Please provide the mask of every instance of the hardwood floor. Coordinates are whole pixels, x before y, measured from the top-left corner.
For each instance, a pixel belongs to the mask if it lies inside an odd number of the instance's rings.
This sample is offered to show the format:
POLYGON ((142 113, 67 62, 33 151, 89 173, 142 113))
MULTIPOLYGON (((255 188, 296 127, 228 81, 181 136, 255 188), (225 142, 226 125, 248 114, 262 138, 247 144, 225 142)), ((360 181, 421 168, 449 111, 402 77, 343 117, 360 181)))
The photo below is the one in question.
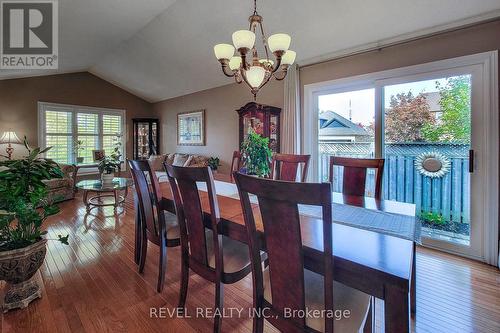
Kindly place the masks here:
MULTIPOLYGON (((122 213, 115 218, 112 208, 94 209, 91 215, 87 215, 80 197, 61 204, 62 211, 48 222, 49 238, 57 238, 58 234, 70 234, 70 245, 66 246, 54 241, 49 241, 47 256, 40 272, 45 286, 43 298, 34 302, 26 309, 12 311, 2 315, 1 327, 4 332, 211 332, 213 320, 196 315, 196 308, 212 309, 214 287, 198 276, 191 275, 187 304, 188 315, 193 318, 169 318, 166 309, 174 309, 178 299, 180 275, 180 248, 168 249, 168 264, 164 291, 160 294, 156 293, 157 263, 158 254, 155 246, 150 246, 144 275, 140 275, 133 260, 134 220, 132 201, 130 195, 124 208, 117 211, 122 213), (150 311, 157 311, 165 318, 150 318, 150 311)), ((500 332, 500 274, 498 269, 473 261, 427 249, 419 248, 417 252, 417 319, 411 323, 415 332, 500 332)), ((225 307, 228 315, 231 308, 250 308, 252 303, 251 280, 251 276, 225 288, 225 307)), ((251 332, 252 323, 247 310, 243 311, 239 319, 235 309, 232 318, 223 318, 223 332, 251 332)), ((378 300, 376 308, 376 331, 383 332, 383 303, 378 300)), ((266 333, 276 331, 266 323, 266 333)))

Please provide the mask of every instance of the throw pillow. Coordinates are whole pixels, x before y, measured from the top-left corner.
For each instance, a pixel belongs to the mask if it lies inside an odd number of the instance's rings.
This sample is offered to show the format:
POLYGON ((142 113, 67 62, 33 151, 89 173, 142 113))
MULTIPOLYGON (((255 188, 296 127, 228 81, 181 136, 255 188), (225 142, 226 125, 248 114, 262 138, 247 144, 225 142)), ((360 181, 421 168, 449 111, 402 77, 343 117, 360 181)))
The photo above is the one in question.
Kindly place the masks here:
POLYGON ((171 154, 167 154, 166 161, 166 162, 168 165, 172 165, 174 160, 175 154, 176 153, 169 153, 171 154))
POLYGON ((191 167, 204 167, 208 166, 208 158, 204 156, 200 156, 196 155, 195 157, 194 155, 189 165, 191 167))
POLYGON ((175 154, 172 165, 177 166, 184 166, 186 162, 190 156, 187 154, 175 154))

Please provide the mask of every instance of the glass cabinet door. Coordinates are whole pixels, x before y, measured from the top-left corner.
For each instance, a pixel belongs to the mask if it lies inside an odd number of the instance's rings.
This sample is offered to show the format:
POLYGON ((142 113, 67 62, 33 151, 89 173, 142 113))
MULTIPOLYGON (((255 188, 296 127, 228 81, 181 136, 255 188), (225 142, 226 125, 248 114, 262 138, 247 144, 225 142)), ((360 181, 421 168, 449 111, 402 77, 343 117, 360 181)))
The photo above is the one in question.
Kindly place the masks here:
POLYGON ((137 158, 140 159, 147 159, 149 156, 149 123, 147 122, 139 122, 137 125, 137 158))
POLYGON ((264 122, 262 118, 263 114, 261 113, 256 115, 249 114, 244 116, 243 122, 244 126, 244 137, 246 137, 251 129, 256 133, 260 135, 265 135, 264 130, 264 122))
POLYGON ((278 141, 278 137, 279 133, 278 132, 278 128, 279 116, 275 115, 271 115, 270 119, 269 136, 269 145, 272 151, 274 152, 278 152, 278 146, 279 142, 278 141))
POLYGON ((152 122, 151 125, 151 140, 150 154, 155 155, 159 154, 158 150, 157 133, 158 129, 157 128, 157 124, 156 122, 152 122))

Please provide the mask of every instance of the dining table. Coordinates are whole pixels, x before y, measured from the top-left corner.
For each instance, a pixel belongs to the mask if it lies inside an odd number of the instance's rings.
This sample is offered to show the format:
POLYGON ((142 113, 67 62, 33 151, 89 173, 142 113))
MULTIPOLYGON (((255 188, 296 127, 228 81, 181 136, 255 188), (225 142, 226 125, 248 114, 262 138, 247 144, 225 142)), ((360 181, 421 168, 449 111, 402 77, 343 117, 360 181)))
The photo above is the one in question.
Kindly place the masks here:
MULTIPOLYGON (((419 236, 415 216, 415 205, 387 200, 379 200, 371 197, 355 196, 332 192, 332 210, 333 218, 332 229, 334 280, 353 288, 357 289, 384 301, 384 322, 385 332, 394 332, 401 333, 410 332, 411 315, 415 313, 415 248, 419 236), (369 228, 371 224, 378 225, 378 229, 369 228), (398 227, 390 229, 394 224, 398 227)), ((220 213, 219 233, 244 243, 248 243, 247 234, 241 205, 235 184, 231 182, 229 176, 215 175, 215 186, 220 213)), ((313 207, 299 207, 305 268, 323 275, 323 231, 321 213, 316 212, 313 207)), ((160 187, 163 196, 160 200, 161 208, 175 214, 173 198, 168 182, 162 181, 160 187)), ((135 262, 139 262, 141 236, 141 217, 136 208, 135 262)), ((203 184, 199 184, 200 199, 206 218, 206 226, 210 227, 209 217, 210 211, 207 192, 203 184)), ((264 233, 257 200, 253 200, 252 204, 256 218, 257 231, 264 233)), ((263 235, 261 233, 262 246, 264 249, 263 235)))

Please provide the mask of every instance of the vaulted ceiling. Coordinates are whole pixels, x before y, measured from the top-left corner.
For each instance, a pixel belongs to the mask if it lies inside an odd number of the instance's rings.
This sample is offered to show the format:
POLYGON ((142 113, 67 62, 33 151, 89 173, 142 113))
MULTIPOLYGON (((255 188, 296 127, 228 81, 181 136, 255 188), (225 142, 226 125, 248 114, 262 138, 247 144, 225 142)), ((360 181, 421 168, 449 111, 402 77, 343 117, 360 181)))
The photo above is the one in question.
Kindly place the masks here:
MULTIPOLYGON (((232 31, 248 28, 247 18, 253 12, 253 2, 248 0, 64 0, 59 2, 59 69, 57 73, 87 70, 129 91, 150 101, 157 101, 231 83, 220 71, 219 65, 213 54, 213 44, 231 41, 232 31)), ((500 16, 500 0, 494 0, 379 0, 375 1, 357 0, 259 0, 258 11, 264 18, 264 25, 267 35, 278 32, 286 32, 292 36, 291 49, 297 51, 297 62, 309 63, 342 51, 412 33, 422 34, 437 28, 445 28, 493 17, 500 16)), ((1 70, 0 79, 38 75, 53 74, 47 71, 9 71, 1 70)))

